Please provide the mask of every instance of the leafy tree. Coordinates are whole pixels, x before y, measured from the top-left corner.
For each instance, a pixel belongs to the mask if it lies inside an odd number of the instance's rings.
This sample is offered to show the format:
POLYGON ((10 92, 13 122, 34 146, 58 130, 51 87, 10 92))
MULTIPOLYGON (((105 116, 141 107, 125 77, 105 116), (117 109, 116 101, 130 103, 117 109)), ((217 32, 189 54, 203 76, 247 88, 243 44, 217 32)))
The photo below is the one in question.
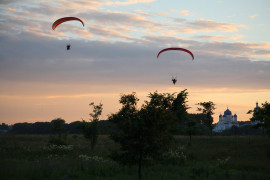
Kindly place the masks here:
POLYGON ((93 108, 93 112, 89 114, 90 116, 90 122, 87 122, 83 120, 82 126, 84 137, 90 141, 91 149, 93 150, 97 142, 98 136, 98 125, 99 117, 102 113, 103 108, 103 104, 95 105, 94 102, 92 102, 88 105, 93 108))
POLYGON ((62 134, 65 130, 65 126, 64 128, 65 122, 65 120, 61 118, 57 118, 53 120, 52 120, 50 124, 51 124, 51 131, 54 135, 58 135, 58 137, 54 136, 50 136, 49 139, 49 144, 60 145, 66 145, 68 144, 65 138, 67 136, 62 137, 62 134))
POLYGON ((49 134, 51 129, 51 123, 49 122, 36 122, 32 124, 32 130, 33 128, 32 133, 35 134, 49 134))
POLYGON ((66 125, 66 127, 67 131, 71 134, 82 134, 82 129, 80 128, 82 123, 81 121, 75 121, 73 122, 72 122, 66 125))
POLYGON ((254 110, 250 110, 249 109, 248 114, 253 113, 252 119, 251 117, 250 120, 254 122, 254 121, 258 121, 261 123, 257 124, 258 128, 260 126, 264 129, 266 129, 266 133, 270 136, 270 102, 269 104, 266 100, 266 102, 261 104, 263 105, 259 108, 255 108, 254 110))
POLYGON ((12 133, 23 134, 31 134, 32 130, 32 124, 30 123, 25 122, 23 123, 15 123, 12 127, 12 133))
POLYGON ((178 94, 177 98, 172 94, 166 93, 162 94, 155 92, 149 94, 150 101, 146 101, 139 110, 137 106, 139 99, 137 98, 135 93, 121 96, 119 101, 122 105, 122 107, 117 113, 109 115, 109 120, 116 129, 116 130, 112 132, 110 137, 117 143, 121 144, 121 151, 114 154, 113 158, 123 164, 127 165, 138 164, 138 179, 141 179, 142 165, 148 159, 153 159, 152 160, 160 158, 163 153, 167 151, 173 139, 172 130, 177 121, 183 117, 186 112, 184 111, 186 107, 185 99, 180 96, 186 95, 183 91, 178 94), (181 114, 182 111, 184 114, 181 114))
POLYGON ((99 105, 95 105, 94 102, 92 102, 88 105, 93 107, 93 113, 91 113, 89 114, 91 118, 90 117, 90 121, 97 121, 99 120, 99 116, 102 114, 103 106, 102 108, 103 104, 100 103, 99 105))
POLYGON ((197 110, 201 112, 207 116, 204 118, 202 123, 209 128, 210 132, 211 130, 211 134, 212 136, 213 124, 213 119, 212 115, 214 114, 214 110, 217 108, 215 108, 215 104, 211 101, 207 102, 201 102, 195 105, 199 105, 203 107, 198 107, 197 110))
POLYGON ((51 121, 52 129, 51 129, 53 134, 58 134, 59 139, 64 131, 64 128, 65 120, 61 118, 57 118, 51 121))
POLYGON ((189 108, 187 104, 188 100, 187 102, 188 93, 186 88, 185 90, 181 91, 177 96, 177 97, 173 99, 172 108, 172 110, 175 114, 179 122, 181 122, 187 119, 188 119, 188 115, 187 111, 189 108))
POLYGON ((4 123, 3 123, 1 124, 0 125, 0 134, 3 134, 8 133, 9 129, 10 130, 8 125, 4 123))
POLYGON ((50 134, 52 131, 52 124, 49 122, 36 122, 34 123, 15 123, 12 127, 11 133, 20 134, 50 134))
POLYGON ((3 123, 0 125, 0 129, 4 130, 8 130, 9 128, 9 126, 7 124, 3 123))

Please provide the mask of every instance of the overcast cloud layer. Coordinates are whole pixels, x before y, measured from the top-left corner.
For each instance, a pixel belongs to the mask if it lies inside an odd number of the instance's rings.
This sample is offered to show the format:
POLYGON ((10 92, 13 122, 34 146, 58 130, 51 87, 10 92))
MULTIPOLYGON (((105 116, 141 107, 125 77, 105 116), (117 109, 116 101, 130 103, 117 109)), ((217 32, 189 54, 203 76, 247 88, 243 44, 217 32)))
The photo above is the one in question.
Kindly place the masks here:
MULTIPOLYGON (((183 9, 178 9, 173 6, 165 10, 154 8, 160 1, 151 0, 127 1, 111 1, 107 0, 85 1, 76 0, 71 2, 66 0, 50 1, 1 1, 0 3, 0 83, 4 85, 0 90, 0 97, 48 93, 46 90, 32 91, 31 84, 46 84, 57 87, 60 83, 66 87, 77 85, 82 86, 103 87, 91 91, 91 93, 106 92, 121 93, 122 87, 128 87, 132 91, 146 91, 151 87, 156 90, 169 86, 171 76, 177 76, 182 88, 188 87, 196 89, 233 89, 242 91, 249 90, 270 92, 270 51, 269 34, 265 34, 265 41, 248 41, 248 31, 254 28, 247 22, 239 22, 229 18, 225 21, 201 17, 198 13, 183 9), (75 16, 81 18, 85 23, 85 28, 76 22, 61 24, 54 32, 51 28, 52 23, 59 18, 67 16, 75 16), (186 48, 192 51, 195 56, 194 62, 188 54, 181 52, 164 52, 157 61, 156 55, 161 49, 174 46, 186 48), (66 51, 66 46, 69 42, 72 46, 70 51, 66 51), (104 88, 104 84, 114 87, 120 87, 110 89, 104 88)), ((246 14, 246 19, 256 20, 263 15, 246 14)), ((269 30, 269 22, 264 22, 263 26, 265 31, 269 30)), ((87 92, 71 88, 74 94, 87 92)), ((51 91, 48 95, 59 95, 59 90, 51 91)), ((263 0, 258 3, 270 6, 268 2, 263 0)))

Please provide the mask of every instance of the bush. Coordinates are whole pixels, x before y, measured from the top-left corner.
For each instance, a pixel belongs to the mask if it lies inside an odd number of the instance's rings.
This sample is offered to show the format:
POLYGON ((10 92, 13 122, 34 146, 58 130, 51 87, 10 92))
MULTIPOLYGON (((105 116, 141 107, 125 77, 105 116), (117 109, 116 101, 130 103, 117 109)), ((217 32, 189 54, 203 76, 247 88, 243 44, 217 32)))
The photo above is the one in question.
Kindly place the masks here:
POLYGON ((68 145, 68 142, 64 139, 58 137, 52 136, 51 138, 50 136, 49 143, 49 144, 54 145, 68 145))

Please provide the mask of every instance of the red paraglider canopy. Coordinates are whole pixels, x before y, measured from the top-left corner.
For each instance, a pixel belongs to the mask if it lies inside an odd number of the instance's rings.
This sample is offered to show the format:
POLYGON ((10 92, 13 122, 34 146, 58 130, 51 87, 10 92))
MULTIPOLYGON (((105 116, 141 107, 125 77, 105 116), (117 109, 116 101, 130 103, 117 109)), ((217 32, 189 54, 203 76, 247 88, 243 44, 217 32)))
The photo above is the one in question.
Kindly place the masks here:
POLYGON ((157 58, 158 58, 161 53, 165 51, 172 50, 177 50, 184 51, 188 53, 192 56, 192 60, 194 60, 194 56, 192 52, 188 50, 183 48, 174 47, 172 48, 166 48, 162 50, 158 53, 157 58))
POLYGON ((84 27, 84 23, 81 19, 74 17, 63 17, 65 18, 61 18, 55 21, 52 26, 52 28, 54 31, 56 27, 62 23, 66 22, 67 21, 72 21, 73 20, 80 21, 84 27))

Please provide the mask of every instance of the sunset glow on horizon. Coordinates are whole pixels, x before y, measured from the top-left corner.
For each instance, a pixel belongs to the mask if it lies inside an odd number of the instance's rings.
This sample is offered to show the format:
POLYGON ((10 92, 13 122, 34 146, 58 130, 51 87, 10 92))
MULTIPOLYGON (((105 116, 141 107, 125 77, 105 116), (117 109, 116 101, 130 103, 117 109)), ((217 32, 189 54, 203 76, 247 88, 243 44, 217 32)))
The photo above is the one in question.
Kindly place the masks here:
POLYGON ((269 21, 270 13, 270 1, 266 0, 252 1, 254 0, 225 1, 209 0, 201 4, 197 1, 167 0, 120 0, 95 0, 91 1, 43 0, 36 1, 24 0, 0 1, 1 8, 0 17, 1 28, 0 33, 0 123, 12 124, 22 122, 50 121, 59 117, 65 119, 67 123, 84 119, 88 120, 90 111, 89 102, 101 103, 105 105, 100 119, 107 119, 108 114, 117 112, 120 107, 119 101, 120 95, 135 92, 140 100, 139 107, 143 104, 149 94, 156 91, 160 93, 178 93, 187 88, 188 96, 189 113, 198 113, 196 104, 200 102, 212 101, 216 104, 214 123, 218 122, 218 116, 228 108, 238 116, 238 121, 248 121, 251 115, 246 113, 255 107, 257 101, 260 105, 266 101, 270 102, 270 25, 269 21), (84 21, 85 27, 79 22, 69 22, 59 25, 54 31, 51 27, 54 21, 62 17, 78 17, 84 21), (177 47, 190 49, 195 57, 193 62, 189 54, 182 52, 165 52, 157 58, 157 54, 162 48, 177 47), (174 86, 171 81, 171 77, 177 77, 177 82, 174 86), (66 44, 71 44, 71 50, 66 50, 66 44))

